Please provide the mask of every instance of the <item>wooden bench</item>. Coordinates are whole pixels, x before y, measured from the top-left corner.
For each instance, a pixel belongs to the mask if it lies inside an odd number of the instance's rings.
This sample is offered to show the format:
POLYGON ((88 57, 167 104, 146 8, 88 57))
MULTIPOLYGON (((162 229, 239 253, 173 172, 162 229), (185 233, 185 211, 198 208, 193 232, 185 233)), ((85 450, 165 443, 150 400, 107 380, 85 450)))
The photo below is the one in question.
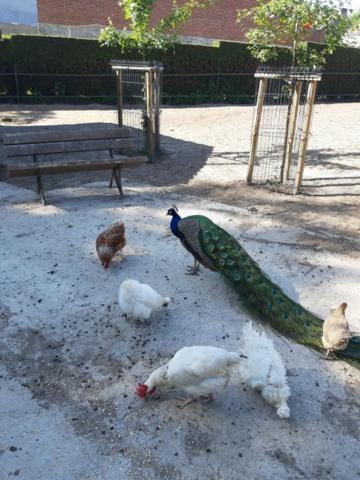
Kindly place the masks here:
POLYGON ((123 195, 121 173, 122 168, 134 167, 147 162, 147 157, 143 156, 114 156, 114 151, 118 152, 133 146, 133 140, 130 136, 130 130, 125 127, 78 128, 75 124, 73 130, 59 129, 51 129, 41 132, 8 133, 3 136, 4 147, 7 157, 28 157, 28 161, 17 162, 12 161, 5 164, 0 164, 0 172, 5 166, 8 177, 37 176, 37 190, 44 204, 46 204, 42 175, 49 175, 87 171, 106 170, 112 171, 109 187, 112 187, 114 178, 121 197, 123 195), (72 158, 58 160, 44 159, 43 155, 50 156, 54 154, 68 154, 78 152, 106 151, 110 152, 108 158, 100 158, 84 160, 72 158))

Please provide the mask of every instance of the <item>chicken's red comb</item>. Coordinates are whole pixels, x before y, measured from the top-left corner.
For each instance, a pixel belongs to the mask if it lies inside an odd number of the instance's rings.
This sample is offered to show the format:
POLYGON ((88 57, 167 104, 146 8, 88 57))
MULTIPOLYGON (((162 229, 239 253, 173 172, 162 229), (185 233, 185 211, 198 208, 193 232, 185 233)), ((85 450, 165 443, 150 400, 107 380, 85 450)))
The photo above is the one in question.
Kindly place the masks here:
POLYGON ((136 390, 136 394, 141 398, 145 398, 146 394, 148 390, 148 386, 144 384, 137 384, 136 390))

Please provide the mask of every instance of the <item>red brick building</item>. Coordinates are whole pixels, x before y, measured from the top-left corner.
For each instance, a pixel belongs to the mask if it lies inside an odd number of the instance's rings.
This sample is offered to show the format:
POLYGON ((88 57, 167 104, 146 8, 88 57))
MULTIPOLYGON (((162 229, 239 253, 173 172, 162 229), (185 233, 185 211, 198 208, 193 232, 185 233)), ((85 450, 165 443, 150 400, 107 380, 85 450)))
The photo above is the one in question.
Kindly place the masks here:
MULTIPOLYGON (((73 26, 103 26, 107 24, 107 18, 111 18, 115 26, 121 28, 127 25, 122 16, 122 12, 118 5, 116 0, 37 0, 38 6, 38 24, 73 26)), ((195 10, 192 18, 182 29, 181 34, 185 36, 209 39, 245 42, 246 25, 239 26, 236 22, 236 13, 239 8, 248 8, 255 5, 257 0, 216 0, 213 6, 203 9, 195 10)), ((172 0, 155 0, 152 22, 154 26, 160 18, 164 17, 170 9, 172 4, 172 0)))

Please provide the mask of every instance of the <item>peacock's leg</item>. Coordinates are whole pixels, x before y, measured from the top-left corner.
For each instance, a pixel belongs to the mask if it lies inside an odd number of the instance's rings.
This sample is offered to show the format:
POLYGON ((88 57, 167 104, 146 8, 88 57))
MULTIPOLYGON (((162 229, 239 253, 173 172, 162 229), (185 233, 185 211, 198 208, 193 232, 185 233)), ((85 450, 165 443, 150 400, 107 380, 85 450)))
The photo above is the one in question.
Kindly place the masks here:
POLYGON ((198 275, 199 270, 200 266, 200 264, 194 257, 194 266, 188 266, 186 274, 189 275, 198 275))

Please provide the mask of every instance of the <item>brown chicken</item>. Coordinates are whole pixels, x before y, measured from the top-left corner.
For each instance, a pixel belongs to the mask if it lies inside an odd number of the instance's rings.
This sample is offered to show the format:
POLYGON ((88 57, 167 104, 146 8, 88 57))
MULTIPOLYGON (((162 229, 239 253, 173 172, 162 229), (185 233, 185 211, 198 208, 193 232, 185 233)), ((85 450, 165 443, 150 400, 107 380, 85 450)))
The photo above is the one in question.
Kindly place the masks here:
POLYGON ((347 303, 343 303, 338 307, 332 311, 331 315, 324 321, 323 328, 323 332, 322 341, 323 345, 327 351, 325 356, 328 357, 329 353, 338 351, 343 350, 347 347, 351 335, 348 323, 345 317, 345 311, 347 307, 347 303))
POLYGON ((125 231, 125 227, 123 223, 117 222, 98 235, 96 242, 96 248, 98 256, 104 269, 107 270, 109 267, 114 256, 123 249, 126 244, 125 231))

